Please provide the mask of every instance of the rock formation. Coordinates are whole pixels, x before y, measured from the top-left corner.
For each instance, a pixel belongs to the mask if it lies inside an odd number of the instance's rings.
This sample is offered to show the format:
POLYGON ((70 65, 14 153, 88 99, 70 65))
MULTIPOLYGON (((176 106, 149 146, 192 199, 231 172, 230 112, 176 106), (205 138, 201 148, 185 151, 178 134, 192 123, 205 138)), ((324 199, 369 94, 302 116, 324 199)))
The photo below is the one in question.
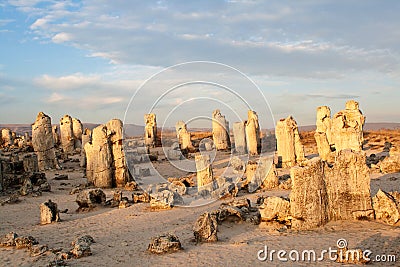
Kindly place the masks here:
POLYGON ((366 163, 366 156, 364 152, 354 152, 350 150, 343 150, 338 153, 332 167, 325 165, 324 170, 325 184, 328 197, 329 213, 329 221, 342 220, 365 219, 374 219, 374 212, 372 207, 370 191, 370 184, 369 169, 366 163))
POLYGON ((60 119, 60 136, 61 144, 64 154, 69 155, 73 153, 75 148, 75 141, 73 131, 73 125, 71 116, 67 115, 63 115, 65 116, 60 119))
POLYGON ((114 186, 123 187, 128 180, 129 176, 122 144, 123 136, 123 126, 121 121, 117 119, 112 119, 104 125, 101 125, 92 130, 92 134, 91 141, 85 144, 84 148, 86 155, 86 174, 88 181, 93 183, 96 187, 109 188, 114 186))
POLYGON ((380 171, 383 173, 393 173, 400 172, 400 152, 398 148, 396 147, 391 147, 389 153, 389 157, 386 157, 383 161, 379 163, 380 171))
POLYGON ((362 113, 359 109, 359 103, 353 100, 349 100, 351 101, 346 102, 346 109, 335 114, 332 120, 332 140, 335 145, 336 151, 340 151, 346 149, 351 149, 354 151, 362 151, 363 135, 363 126, 365 122, 365 118, 362 113))
POLYGON ((218 229, 218 224, 216 216, 207 212, 206 212, 200 216, 197 220, 193 228, 194 235, 196 242, 214 242, 218 241, 217 231, 218 229))
POLYGON ((82 146, 80 162, 80 167, 86 167, 86 154, 85 149, 84 149, 86 144, 91 142, 91 130, 87 128, 84 129, 82 136, 82 142, 81 146, 82 146))
POLYGON ((295 121, 291 115, 285 119, 278 120, 275 131, 277 142, 277 154, 282 164, 282 167, 291 167, 299 163, 303 162, 305 158, 303 145, 301 143, 300 137, 296 121, 295 121))
POLYGON ((113 160, 112 155, 112 151, 109 138, 107 134, 107 129, 105 125, 101 125, 93 129, 92 136, 92 142, 85 145, 85 149, 87 162, 86 171, 86 175, 89 183, 93 183, 96 187, 107 188, 111 188, 113 185, 113 173, 112 166, 113 160))
POLYGON ((247 150, 250 156, 251 155, 258 155, 261 151, 260 129, 259 123, 258 120, 258 116, 256 112, 249 110, 248 113, 248 120, 247 120, 245 129, 246 135, 247 150))
POLYGON ((88 189, 79 193, 76 198, 76 201, 79 207, 79 209, 88 208, 92 208, 96 206, 97 204, 104 205, 106 201, 106 196, 104 192, 100 189, 88 189))
POLYGON ((129 176, 128 170, 123 149, 123 124, 121 120, 117 119, 113 119, 106 123, 106 126, 110 140, 111 149, 112 153, 112 168, 114 175, 114 182, 117 187, 124 187, 127 182, 128 182, 129 176))
POLYGON ((74 141, 74 148, 77 149, 81 149, 82 147, 82 140, 83 130, 83 126, 80 120, 76 118, 73 118, 72 121, 72 126, 74 141))
POLYGON ((212 167, 210 161, 210 157, 207 155, 198 154, 195 156, 195 160, 197 172, 197 184, 198 190, 199 192, 204 191, 204 190, 209 192, 213 191, 214 187, 214 177, 212 167))
POLYGON ((51 118, 42 112, 39 112, 37 116, 36 120, 32 125, 32 145, 36 154, 37 152, 38 160, 39 170, 42 170, 59 168, 55 153, 53 134, 52 133, 51 118))
POLYGON ((59 129, 58 125, 53 125, 52 128, 52 133, 55 146, 56 147, 58 147, 60 144, 60 138, 59 129))
POLYGON ((145 114, 144 118, 145 124, 145 145, 148 147, 155 147, 157 143, 157 130, 156 115, 152 113, 148 114, 145 114))
POLYGON ((165 234, 167 235, 162 235, 152 238, 147 250, 153 253, 158 254, 174 252, 181 250, 182 250, 182 246, 177 236, 170 234, 165 234))
POLYGON ((273 196, 265 198, 263 202, 263 203, 260 207, 261 220, 264 221, 269 221, 288 222, 290 217, 290 202, 286 199, 279 197, 273 196))
POLYGON ((1 135, 2 145, 6 147, 9 146, 13 146, 14 144, 14 137, 12 132, 9 128, 5 128, 1 130, 1 135))
POLYGON ((235 149, 236 153, 241 154, 246 154, 247 150, 246 137, 246 130, 245 132, 246 126, 246 122, 235 122, 233 125, 233 130, 235 145, 235 149))
POLYGON ((290 174, 292 181, 292 190, 290 194, 290 206, 291 204, 290 212, 293 218, 292 221, 292 228, 302 230, 314 228, 324 225, 328 222, 328 197, 324 180, 324 165, 320 158, 313 158, 312 160, 308 161, 306 166, 302 167, 294 167, 290 169, 290 174))
POLYGON ((58 208, 56 203, 55 203, 50 200, 47 201, 49 202, 45 202, 41 204, 40 205, 40 222, 42 225, 45 224, 49 224, 53 222, 57 222, 60 221, 58 208))
POLYGON ((331 112, 329 107, 325 106, 317 107, 317 117, 316 124, 317 128, 314 136, 316 141, 319 155, 322 160, 327 161, 331 152, 331 144, 333 146, 331 129, 332 127, 331 112))
POLYGON ((308 161, 305 167, 295 167, 291 169, 292 189, 290 196, 292 223, 293 229, 309 229, 323 225, 329 221, 341 220, 374 219, 374 212, 372 208, 370 193, 370 179, 367 165, 365 159, 366 157, 364 152, 356 152, 349 150, 343 150, 337 154, 334 164, 330 165, 319 158, 314 158, 308 161))
POLYGON ((268 189, 275 188, 279 186, 279 182, 274 165, 271 158, 266 157, 262 157, 257 161, 249 161, 246 167, 246 173, 248 188, 249 192, 253 192, 261 187, 268 189))
POLYGON ((215 146, 217 150, 226 150, 230 148, 229 126, 229 123, 221 113, 220 110, 216 109, 218 110, 213 111, 212 118, 212 129, 213 139, 215 146))
POLYGON ((180 149, 182 150, 187 149, 191 150, 194 149, 193 145, 191 141, 191 133, 187 131, 187 127, 185 123, 183 121, 179 121, 176 123, 176 127, 177 137, 179 141, 180 149))
POLYGON ((400 205, 392 195, 379 189, 379 190, 372 200, 373 202, 373 207, 375 211, 376 219, 390 225, 395 225, 399 220, 400 222, 400 205))

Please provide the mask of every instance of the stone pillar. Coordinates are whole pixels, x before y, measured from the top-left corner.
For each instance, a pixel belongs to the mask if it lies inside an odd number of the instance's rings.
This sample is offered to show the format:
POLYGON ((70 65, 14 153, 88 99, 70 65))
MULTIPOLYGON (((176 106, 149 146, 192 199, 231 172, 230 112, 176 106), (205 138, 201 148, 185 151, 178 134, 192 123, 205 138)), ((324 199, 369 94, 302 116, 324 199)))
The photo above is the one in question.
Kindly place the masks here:
POLYGON ((245 124, 247 123, 243 122, 235 122, 233 125, 233 130, 235 145, 235 149, 236 153, 242 154, 246 154, 247 150, 246 137, 245 124))
POLYGON ((82 148, 82 142, 83 126, 80 120, 75 118, 73 118, 72 121, 72 125, 74 140, 74 147, 75 149, 79 149, 82 148))
POLYGON ((90 129, 86 128, 84 129, 82 136, 82 146, 80 162, 80 167, 85 167, 86 165, 86 153, 84 148, 87 143, 91 142, 91 133, 90 129))
POLYGON ((92 136, 92 142, 85 145, 84 149, 85 149, 87 161, 86 174, 88 181, 92 183, 97 187, 105 188, 109 188, 113 186, 113 172, 112 165, 113 161, 112 152, 110 141, 107 135, 107 129, 105 125, 101 125, 93 129, 92 136))
POLYGON ((345 149, 351 149, 354 151, 362 151, 363 135, 363 126, 365 122, 365 118, 362 113, 359 109, 359 103, 353 100, 351 100, 346 103, 346 109, 339 112, 335 114, 332 123, 332 135, 336 150, 338 152, 345 149))
POLYGON ((320 158, 313 158, 312 160, 308 161, 306 166, 302 167, 291 167, 290 174, 292 181, 292 190, 290 194, 290 200, 292 220, 292 229, 303 230, 315 228, 324 225, 328 222, 328 199, 324 179, 324 165, 320 158))
POLYGON ((59 129, 57 125, 53 125, 52 128, 52 133, 54 141, 55 147, 58 147, 60 144, 60 140, 59 129))
POLYGON ((321 159, 325 161, 329 160, 329 156, 331 153, 331 145, 333 145, 331 129, 332 127, 331 112, 329 107, 325 106, 321 106, 317 108, 316 131, 314 135, 317 145, 318 152, 321 159))
POLYGON ((67 115, 66 115, 60 119, 60 128, 61 144, 63 151, 65 155, 72 154, 74 151, 75 142, 74 138, 73 129, 73 125, 71 116, 67 115))
POLYGON ((145 145, 149 147, 155 147, 157 142, 157 130, 156 115, 153 113, 149 113, 151 114, 145 114, 144 118, 145 124, 145 145))
POLYGON ((39 172, 38 159, 37 155, 35 154, 28 154, 23 157, 23 163, 24 171, 28 173, 39 172))
POLYGON ((369 169, 366 163, 366 157, 365 152, 354 152, 350 150, 344 150, 339 152, 332 167, 325 166, 325 182, 327 190, 329 205, 329 220, 349 220, 367 218, 374 219, 374 213, 371 202, 369 169))
POLYGON ((60 221, 58 208, 56 203, 55 203, 50 200, 47 202, 43 202, 45 203, 40 204, 40 222, 42 225, 60 221))
POLYGON ((214 189, 214 179, 212 167, 210 161, 210 157, 207 155, 198 154, 195 156, 195 160, 197 172, 197 183, 198 191, 201 192, 201 191, 206 190, 210 192, 214 189))
POLYGON ((248 185, 248 191, 253 192, 262 187, 266 189, 271 189, 275 188, 279 186, 279 181, 278 177, 276 173, 275 165, 273 163, 273 159, 266 157, 262 157, 257 161, 249 161, 246 167, 246 178, 247 178, 246 182, 248 185))
POLYGON ((12 131, 8 128, 3 128, 5 129, 2 129, 1 133, 3 144, 3 146, 13 146, 14 144, 14 139, 12 131))
POLYGON ((185 123, 183 121, 179 121, 176 123, 176 127, 177 137, 179 141, 180 147, 181 150, 186 149, 192 149, 194 148, 192 143, 191 140, 191 133, 187 131, 187 127, 185 123))
POLYGON ((257 155, 259 154, 261 149, 260 130, 257 113, 254 111, 249 110, 248 113, 248 119, 246 123, 246 135, 247 149, 249 154, 252 155, 257 155))
POLYGON ((39 170, 44 171, 42 170, 50 169, 59 168, 55 153, 54 143, 52 131, 51 118, 42 112, 39 112, 37 116, 36 120, 32 125, 32 145, 36 154, 37 152, 38 160, 39 170))
POLYGON ((107 130, 109 135, 113 159, 112 166, 114 172, 115 184, 118 187, 124 187, 128 181, 129 177, 128 170, 123 149, 123 124, 121 120, 117 119, 113 119, 106 123, 107 130))
POLYGON ((229 124, 227 120, 225 118, 220 112, 218 109, 213 112, 212 117, 212 127, 213 139, 215 146, 217 150, 226 150, 230 148, 229 127, 227 127, 229 124))
POLYGON ((277 142, 277 152, 278 156, 282 161, 282 167, 291 167, 298 163, 305 161, 304 148, 301 143, 300 136, 298 131, 297 122, 290 116, 285 119, 281 119, 277 124, 275 131, 277 142))

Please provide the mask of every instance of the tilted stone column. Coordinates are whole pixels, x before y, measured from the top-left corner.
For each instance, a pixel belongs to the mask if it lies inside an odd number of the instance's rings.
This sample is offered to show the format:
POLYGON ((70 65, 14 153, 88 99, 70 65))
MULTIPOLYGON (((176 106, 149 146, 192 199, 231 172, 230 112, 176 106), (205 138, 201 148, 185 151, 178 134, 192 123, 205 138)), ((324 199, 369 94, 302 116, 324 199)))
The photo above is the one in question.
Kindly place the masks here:
POLYGON ((145 122, 145 145, 149 147, 155 147, 157 142, 157 130, 156 115, 152 113, 148 114, 145 114, 144 118, 145 122))
POLYGON ((52 131, 51 118, 42 112, 39 112, 37 116, 36 120, 32 125, 32 145, 36 153, 38 158, 38 162, 39 170, 44 171, 42 170, 50 169, 59 168, 55 153, 54 142, 52 131))
POLYGON ((229 126, 229 123, 221 113, 218 109, 213 112, 212 117, 212 129, 213 139, 215 146, 217 150, 226 150, 230 148, 229 126))
POLYGON ((236 153, 242 154, 246 154, 247 150, 246 138, 245 123, 246 122, 235 122, 233 125, 233 130, 235 145, 235 149, 236 153))
POLYGON ((60 136, 61 144, 64 154, 69 155, 67 154, 72 154, 74 151, 74 146, 75 144, 73 130, 72 118, 68 115, 63 115, 65 116, 60 119, 60 136))
POLYGON ((207 155, 198 154, 195 156, 195 160, 197 172, 197 183, 198 191, 201 192, 201 191, 206 190, 210 192, 214 189, 214 179, 212 167, 210 161, 210 157, 207 155))
POLYGON ((285 119, 278 120, 275 131, 277 142, 277 151, 278 157, 280 157, 282 161, 282 167, 291 167, 298 163, 305 161, 304 148, 301 142, 296 121, 290 116, 285 119))
POLYGON ((362 151, 363 135, 363 126, 365 122, 365 118, 362 113, 359 109, 359 103, 353 100, 351 100, 346 103, 346 109, 339 112, 334 115, 332 122, 332 135, 336 150, 338 152, 345 149, 351 149, 354 151, 362 151))
POLYGON ((248 119, 246 123, 246 134, 247 150, 250 155, 257 155, 260 153, 261 147, 260 132, 260 128, 258 120, 258 116, 256 112, 249 110, 248 113, 248 119))

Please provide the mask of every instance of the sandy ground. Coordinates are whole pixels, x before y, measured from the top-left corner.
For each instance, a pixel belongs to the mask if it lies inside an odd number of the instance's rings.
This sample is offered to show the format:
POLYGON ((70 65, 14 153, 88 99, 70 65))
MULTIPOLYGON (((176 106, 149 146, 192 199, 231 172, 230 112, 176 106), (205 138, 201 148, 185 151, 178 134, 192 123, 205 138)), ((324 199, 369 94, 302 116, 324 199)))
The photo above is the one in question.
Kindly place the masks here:
MULTIPOLYGON (((299 251, 314 250, 318 258, 322 250, 335 249, 337 240, 343 238, 347 240, 350 248, 368 249, 372 251, 372 260, 377 255, 396 255, 397 262, 388 263, 372 262, 371 266, 400 266, 400 227, 385 225, 377 222, 361 221, 354 222, 348 221, 332 222, 316 230, 299 232, 290 230, 278 231, 280 226, 263 223, 257 226, 242 222, 224 222, 219 228, 219 243, 195 244, 192 228, 198 216, 206 211, 212 211, 224 201, 220 200, 204 206, 188 208, 177 207, 164 211, 150 211, 148 203, 135 204, 125 209, 99 207, 89 212, 76 212, 78 206, 75 202, 76 195, 69 195, 70 190, 76 185, 86 183, 83 172, 76 163, 69 162, 62 171, 46 171, 46 176, 52 187, 52 192, 45 192, 42 196, 36 197, 29 196, 21 197, 19 203, 0 206, 0 236, 12 231, 22 235, 31 235, 51 248, 71 248, 70 242, 76 237, 86 234, 92 235, 96 242, 91 246, 93 255, 85 258, 67 260, 69 266, 307 266, 309 262, 280 262, 275 254, 273 261, 260 261, 256 255, 267 246, 269 251, 274 250, 299 251), (164 233, 172 233, 178 236, 184 249, 177 253, 162 255, 155 255, 146 251, 151 238, 164 233), (39 205, 49 199, 57 203, 60 210, 68 209, 67 213, 60 214, 62 221, 47 225, 39 225, 39 205), (69 175, 69 181, 58 181, 53 179, 56 173, 69 175)), ((30 257, 26 249, 19 250, 12 248, 0 248, 0 266, 45 266, 54 259, 54 254, 48 253, 38 257, 30 257)), ((371 195, 375 194, 379 188, 389 191, 400 191, 400 173, 383 175, 379 174, 371 174, 371 195)), ((271 190, 248 195, 242 193, 239 197, 246 197, 254 201, 261 195, 289 196, 289 190, 271 190)), ((326 254, 324 261, 312 262, 318 266, 340 266, 340 264, 331 262, 326 254)), ((104 190, 109 200, 114 190, 104 190)), ((124 195, 131 199, 132 192, 123 191, 124 195)), ((288 173, 288 170, 279 170, 280 175, 288 173)))

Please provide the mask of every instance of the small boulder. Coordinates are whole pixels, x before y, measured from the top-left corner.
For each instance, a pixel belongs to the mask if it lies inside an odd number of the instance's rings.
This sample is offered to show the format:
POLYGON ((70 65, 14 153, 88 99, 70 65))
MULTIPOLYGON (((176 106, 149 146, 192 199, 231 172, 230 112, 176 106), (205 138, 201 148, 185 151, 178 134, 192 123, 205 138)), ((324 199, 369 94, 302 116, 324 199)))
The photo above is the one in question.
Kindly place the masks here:
POLYGON ((376 219, 381 221, 390 225, 395 225, 400 219, 400 212, 398 204, 395 198, 390 194, 381 190, 379 190, 372 200, 373 202, 373 207, 375 211, 375 213, 376 219))
POLYGON ((81 192, 77 195, 76 201, 79 206, 79 209, 89 208, 93 208, 94 207, 98 204, 104 205, 106 201, 106 196, 104 192, 100 189, 88 189, 81 192))
POLYGON ((214 242, 218 241, 217 230, 218 232, 218 224, 216 215, 213 215, 207 212, 204 212, 197 220, 193 228, 194 236, 197 243, 200 242, 214 242))
POLYGON ((40 222, 42 225, 60 221, 59 212, 58 208, 56 203, 55 203, 50 200, 47 201, 49 202, 45 202, 41 204, 40 205, 40 222))
POLYGON ((181 250, 182 250, 182 246, 180 241, 179 241, 178 237, 172 234, 168 234, 164 235, 161 235, 153 238, 148 246, 148 251, 153 252, 151 253, 159 254, 175 252, 181 250))
POLYGON ((17 237, 18 239, 18 234, 13 232, 11 232, 0 238, 0 246, 7 247, 11 247, 16 245, 15 240, 17 237))
POLYGON ((79 258, 88 256, 92 255, 91 249, 90 247, 92 243, 95 243, 94 238, 89 235, 85 235, 75 239, 72 243, 73 248, 70 252, 75 258, 79 258))
POLYGON ((150 207, 153 209, 169 209, 176 205, 181 204, 183 204, 183 200, 181 196, 177 193, 169 190, 163 190, 163 191, 153 194, 151 194, 150 207))
POLYGON ((287 222, 289 221, 290 211, 290 202, 284 198, 272 196, 272 197, 265 198, 263 203, 260 207, 261 220, 264 221, 270 221, 287 222))
POLYGON ((19 237, 15 238, 15 244, 17 249, 27 248, 29 249, 34 245, 38 245, 39 243, 35 238, 31 236, 26 236, 28 237, 19 237))

